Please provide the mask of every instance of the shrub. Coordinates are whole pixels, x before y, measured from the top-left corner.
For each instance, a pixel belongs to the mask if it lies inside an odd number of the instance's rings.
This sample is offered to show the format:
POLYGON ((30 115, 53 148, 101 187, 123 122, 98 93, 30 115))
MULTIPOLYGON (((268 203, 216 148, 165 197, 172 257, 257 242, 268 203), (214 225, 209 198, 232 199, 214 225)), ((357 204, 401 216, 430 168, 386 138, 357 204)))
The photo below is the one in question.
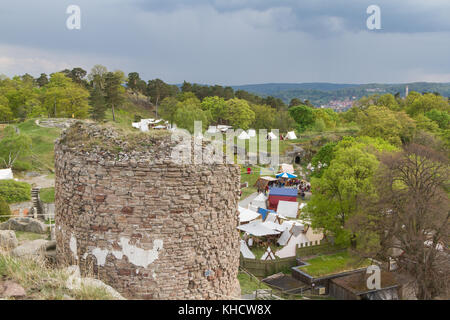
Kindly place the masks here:
POLYGON ((19 182, 12 180, 0 180, 0 197, 4 198, 7 203, 15 203, 27 201, 31 200, 31 185, 27 183, 23 182, 19 182))
POLYGON ((28 171, 32 169, 32 167, 31 163, 25 161, 21 161, 17 160, 18 161, 15 161, 13 165, 13 169, 16 171, 28 171))
POLYGON ((2 222, 7 220, 10 218, 11 212, 9 206, 6 202, 1 196, 0 199, 0 222, 2 222))

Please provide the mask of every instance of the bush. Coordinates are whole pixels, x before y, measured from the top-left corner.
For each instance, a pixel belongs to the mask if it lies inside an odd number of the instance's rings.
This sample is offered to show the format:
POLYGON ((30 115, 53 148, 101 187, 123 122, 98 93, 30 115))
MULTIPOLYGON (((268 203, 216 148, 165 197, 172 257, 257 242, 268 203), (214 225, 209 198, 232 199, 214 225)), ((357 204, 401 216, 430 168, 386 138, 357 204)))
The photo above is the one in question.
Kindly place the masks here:
POLYGON ((31 163, 25 161, 21 161, 17 160, 13 165, 13 169, 16 171, 28 171, 32 169, 32 167, 31 163))
POLYGON ((142 120, 142 116, 137 114, 135 114, 134 117, 134 122, 140 122, 142 120))
POLYGON ((2 222, 7 220, 10 218, 11 212, 9 206, 6 202, 1 196, 0 199, 0 222, 2 222))
POLYGON ((12 180, 0 180, 0 197, 4 198, 7 203, 15 203, 27 201, 31 200, 31 185, 27 183, 23 182, 19 182, 12 180))

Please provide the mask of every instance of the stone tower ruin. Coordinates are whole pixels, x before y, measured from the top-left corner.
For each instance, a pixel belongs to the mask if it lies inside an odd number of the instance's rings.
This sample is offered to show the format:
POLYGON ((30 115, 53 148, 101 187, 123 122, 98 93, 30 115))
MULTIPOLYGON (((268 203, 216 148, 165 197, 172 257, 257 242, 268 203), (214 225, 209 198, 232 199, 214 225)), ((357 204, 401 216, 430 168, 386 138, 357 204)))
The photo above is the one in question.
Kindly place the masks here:
POLYGON ((147 299, 228 299, 241 295, 237 278, 240 251, 238 230, 238 203, 240 179, 240 171, 238 165, 218 164, 175 164, 170 156, 175 144, 168 132, 128 134, 103 126, 78 122, 65 131, 55 144, 56 194, 56 219, 55 233, 57 244, 57 261, 64 265, 78 264, 83 275, 99 278, 128 298, 147 299))

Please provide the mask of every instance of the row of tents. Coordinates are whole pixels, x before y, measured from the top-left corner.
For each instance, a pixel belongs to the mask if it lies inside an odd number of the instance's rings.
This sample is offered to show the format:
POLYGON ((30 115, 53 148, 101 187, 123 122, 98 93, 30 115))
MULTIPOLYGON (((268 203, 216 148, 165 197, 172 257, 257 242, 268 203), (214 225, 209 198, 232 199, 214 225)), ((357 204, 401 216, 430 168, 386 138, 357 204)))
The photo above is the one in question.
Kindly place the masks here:
MULTIPOLYGON (((225 133, 232 128, 231 126, 223 125, 218 125, 216 126, 209 126, 207 133, 213 134, 218 133, 225 133)), ((250 129, 246 131, 242 131, 238 136, 238 140, 248 140, 254 137, 256 137, 257 133, 255 129, 250 129)), ((287 133, 285 137, 282 137, 286 140, 293 140, 297 139, 297 137, 294 131, 292 131, 287 133)), ((277 135, 270 131, 267 135, 267 139, 270 140, 274 140, 278 139, 277 135)))
POLYGON ((171 128, 169 122, 162 119, 141 119, 140 122, 134 122, 132 123, 132 127, 138 129, 142 132, 148 132, 149 128, 156 129, 167 129, 171 128))
POLYGON ((298 210, 304 208, 306 204, 299 204, 296 202, 284 201, 280 201, 276 211, 258 207, 256 211, 252 210, 265 198, 264 194, 260 194, 250 203, 249 208, 239 207, 239 216, 240 224, 237 228, 249 237, 249 241, 241 240, 241 252, 244 258, 255 259, 255 257, 248 246, 253 244, 253 237, 258 237, 275 238, 278 245, 283 247, 274 253, 268 252, 261 258, 263 260, 277 257, 284 258, 295 256, 296 248, 300 246, 318 244, 323 237, 322 233, 317 233, 312 230, 307 222, 301 220, 297 220, 298 210))

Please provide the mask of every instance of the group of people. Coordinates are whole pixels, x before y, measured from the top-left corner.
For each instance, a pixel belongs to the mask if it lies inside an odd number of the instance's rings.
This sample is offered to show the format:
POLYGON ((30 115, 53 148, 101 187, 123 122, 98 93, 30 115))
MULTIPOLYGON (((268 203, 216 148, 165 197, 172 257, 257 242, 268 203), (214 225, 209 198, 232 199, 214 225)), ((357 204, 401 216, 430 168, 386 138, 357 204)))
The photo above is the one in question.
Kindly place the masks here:
POLYGON ((282 178, 275 182, 267 184, 264 191, 264 192, 266 196, 269 191, 270 187, 284 188, 285 187, 292 188, 296 188, 303 199, 305 198, 305 192, 310 192, 311 188, 311 187, 310 183, 303 180, 295 179, 288 179, 282 178))

